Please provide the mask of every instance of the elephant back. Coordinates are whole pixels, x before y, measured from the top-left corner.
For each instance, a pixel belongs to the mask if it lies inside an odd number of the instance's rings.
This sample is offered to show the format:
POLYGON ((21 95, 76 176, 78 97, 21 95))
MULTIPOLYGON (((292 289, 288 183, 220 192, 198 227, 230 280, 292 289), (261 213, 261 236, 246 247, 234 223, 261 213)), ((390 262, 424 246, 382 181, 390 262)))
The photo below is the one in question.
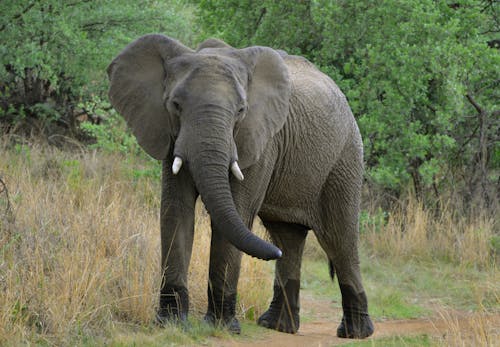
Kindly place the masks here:
POLYGON ((309 94, 312 93, 327 94, 332 97, 345 98, 344 94, 332 79, 322 72, 313 64, 305 58, 301 56, 283 54, 283 51, 279 51, 288 68, 292 86, 292 92, 309 94))

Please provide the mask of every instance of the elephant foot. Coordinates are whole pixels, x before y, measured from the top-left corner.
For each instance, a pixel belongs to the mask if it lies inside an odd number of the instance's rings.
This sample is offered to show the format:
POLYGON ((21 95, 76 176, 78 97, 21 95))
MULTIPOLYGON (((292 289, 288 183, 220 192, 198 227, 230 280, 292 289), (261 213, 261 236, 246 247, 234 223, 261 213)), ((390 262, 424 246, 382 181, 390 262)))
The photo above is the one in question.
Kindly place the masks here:
POLYGON ((207 312, 204 318, 204 321, 211 325, 224 328, 233 334, 241 334, 241 329, 240 324, 235 316, 236 298, 236 294, 222 296, 223 291, 215 288, 208 288, 208 307, 207 312))
POLYGON ((299 314, 277 314, 276 312, 272 312, 270 309, 260 316, 256 324, 269 329, 273 329, 282 332, 287 333, 294 334, 298 331, 299 321, 299 314))
POLYGON ((362 339, 372 335, 374 331, 374 327, 368 313, 366 296, 364 292, 356 293, 352 287, 348 285, 342 285, 341 283, 340 287, 342 295, 342 303, 344 314, 340 325, 337 330, 337 336, 341 338, 353 338, 362 339))
POLYGON ((297 280, 288 280, 284 288, 277 286, 274 287, 274 297, 268 310, 258 318, 257 324, 263 327, 276 330, 282 332, 294 334, 298 331, 300 323, 299 310, 299 296, 300 282, 297 280))
POLYGON ((169 286, 161 289, 160 302, 156 317, 156 324, 163 326, 170 323, 179 323, 183 325, 187 324, 189 301, 189 297, 187 289, 185 287, 175 286, 169 286))
POLYGON ((239 334, 241 333, 241 329, 240 324, 236 317, 226 318, 216 318, 214 314, 210 313, 207 313, 204 318, 204 321, 209 324, 215 327, 220 327, 228 330, 230 333, 235 334, 239 334))
POLYGON ((358 316, 354 318, 352 316, 349 320, 345 315, 342 319, 341 323, 337 329, 337 336, 341 338, 351 338, 362 339, 368 337, 372 335, 374 331, 374 327, 372 322, 368 314, 364 314, 358 316))

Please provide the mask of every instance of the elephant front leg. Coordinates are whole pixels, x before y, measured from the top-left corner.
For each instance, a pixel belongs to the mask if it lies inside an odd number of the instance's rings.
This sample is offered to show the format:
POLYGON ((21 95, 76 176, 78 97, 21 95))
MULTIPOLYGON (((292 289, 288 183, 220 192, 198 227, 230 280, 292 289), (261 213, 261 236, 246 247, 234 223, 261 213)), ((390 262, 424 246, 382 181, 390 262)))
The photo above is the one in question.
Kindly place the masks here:
POLYGON ((159 308, 157 314, 157 321, 162 324, 168 321, 186 321, 188 315, 189 305, 189 297, 187 283, 187 276, 192 247, 193 229, 193 225, 185 225, 192 223, 183 222, 179 223, 166 223, 167 226, 163 228, 161 237, 162 241, 162 280, 160 292, 159 308))
POLYGON ((264 222, 264 224, 269 231, 272 239, 275 244, 283 250, 283 257, 277 261, 276 265, 274 289, 274 295, 269 308, 258 320, 259 325, 267 328, 289 333, 295 333, 299 330, 300 320, 299 312, 300 308, 299 300, 300 280, 300 272, 302 256, 308 229, 301 225, 282 223, 274 223, 264 222))
POLYGON ((197 194, 191 179, 187 173, 180 172, 176 177, 172 175, 169 163, 164 163, 163 169, 161 211, 160 221, 161 225, 161 259, 162 279, 160 291, 159 307, 157 313, 157 322, 163 324, 169 321, 186 321, 189 308, 189 298, 187 282, 188 269, 191 256, 194 232, 194 216, 197 194))
POLYGON ((208 308, 205 317, 205 321, 213 325, 226 327, 231 332, 237 334, 241 332, 240 324, 235 316, 236 310, 237 285, 239 276, 241 260, 241 252, 226 240, 219 235, 216 230, 213 230, 211 244, 209 278, 207 293, 208 299, 208 308))

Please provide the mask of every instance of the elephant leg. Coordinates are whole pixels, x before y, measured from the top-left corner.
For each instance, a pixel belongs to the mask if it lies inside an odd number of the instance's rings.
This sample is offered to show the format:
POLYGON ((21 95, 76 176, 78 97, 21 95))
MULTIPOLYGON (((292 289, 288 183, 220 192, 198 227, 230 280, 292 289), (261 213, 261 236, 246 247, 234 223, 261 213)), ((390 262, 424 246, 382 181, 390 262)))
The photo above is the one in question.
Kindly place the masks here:
POLYGON ((258 318, 258 324, 264 327, 288 333, 297 333, 300 324, 299 313, 300 307, 299 303, 300 273, 303 252, 306 238, 309 228, 301 225, 295 224, 276 222, 263 222, 270 233, 272 240, 283 252, 283 256, 276 263, 273 299, 268 310, 258 318))
POLYGON ((368 304, 366 295, 362 285, 359 264, 358 252, 354 247, 341 240, 334 245, 321 239, 323 238, 318 235, 320 242, 327 252, 330 263, 330 275, 336 273, 341 293, 342 298, 343 318, 337 330, 337 336, 345 338, 364 338, 369 336, 373 333, 374 329, 373 325, 368 313, 368 304))
POLYGON ((211 243, 209 274, 209 280, 207 292, 208 302, 208 308, 204 320, 213 325, 219 325, 227 328, 231 332, 237 334, 241 332, 240 324, 235 316, 237 292, 237 285, 240 271, 241 257, 241 252, 231 244, 217 232, 213 229, 211 243))
POLYGON ((161 210, 160 222, 161 226, 161 254, 162 276, 159 305, 157 316, 158 323, 163 324, 169 321, 185 321, 188 315, 189 303, 187 280, 188 268, 191 256, 194 231, 194 211, 197 194, 190 176, 184 169, 176 176, 172 175, 170 166, 171 162, 165 161, 163 166, 161 210))
POLYGON ((331 277, 336 271, 342 297, 343 316, 342 321, 337 331, 337 336, 347 338, 364 338, 370 336, 374 330, 372 322, 368 314, 368 307, 367 298, 362 283, 360 270, 358 249, 359 229, 359 212, 361 185, 362 181, 361 175, 362 169, 353 167, 352 156, 351 161, 346 166, 341 162, 336 170, 330 174, 322 193, 320 205, 322 210, 322 227, 316 229, 316 235, 321 245, 327 254, 330 264, 331 277))
MULTIPOLYGON (((222 325, 228 328, 230 332, 239 334, 241 330, 239 323, 235 316, 236 307, 237 287, 240 272, 241 260, 241 252, 220 235, 212 226, 212 232, 208 292, 208 307, 205 319, 209 323, 222 325)), ((259 164, 249 168, 244 172, 245 178, 242 182, 231 177, 232 194, 236 208, 243 222, 251 229, 257 212, 262 204, 272 173, 272 167, 271 163, 275 161, 275 155, 263 155, 263 159, 259 164)))

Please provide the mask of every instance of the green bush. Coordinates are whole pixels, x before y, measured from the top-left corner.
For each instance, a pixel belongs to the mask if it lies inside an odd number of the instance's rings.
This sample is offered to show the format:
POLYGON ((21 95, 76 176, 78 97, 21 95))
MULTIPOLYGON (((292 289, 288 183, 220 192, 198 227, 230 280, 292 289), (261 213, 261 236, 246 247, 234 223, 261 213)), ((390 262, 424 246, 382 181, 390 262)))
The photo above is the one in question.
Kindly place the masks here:
POLYGON ((163 32, 190 43, 193 35, 191 8, 182 0, 156 1, 149 0, 137 1, 114 0, 100 1, 76 1, 68 2, 52 0, 39 1, 19 0, 5 0, 0 3, 0 126, 12 130, 21 122, 36 120, 44 128, 61 127, 67 129, 76 130, 78 125, 77 116, 84 116, 90 119, 98 118, 96 106, 101 105, 101 100, 106 100, 107 81, 106 68, 113 57, 129 42, 141 35, 152 32, 163 32))

